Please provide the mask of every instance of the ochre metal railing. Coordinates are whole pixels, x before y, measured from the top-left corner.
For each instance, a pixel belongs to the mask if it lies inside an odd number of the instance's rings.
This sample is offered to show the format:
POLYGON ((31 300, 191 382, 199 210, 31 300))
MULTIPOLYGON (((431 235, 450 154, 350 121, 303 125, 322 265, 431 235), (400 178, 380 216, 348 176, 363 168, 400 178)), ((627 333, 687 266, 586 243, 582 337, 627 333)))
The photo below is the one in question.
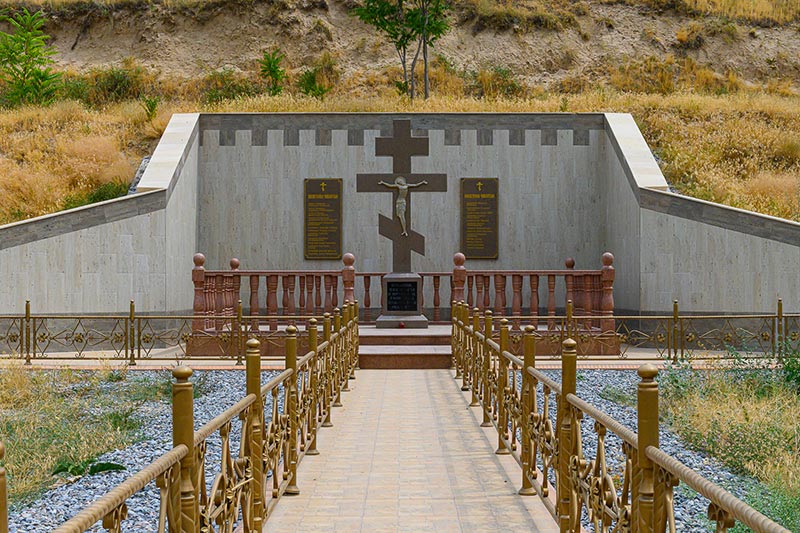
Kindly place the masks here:
MULTIPOLYGON (((173 449, 107 493, 57 529, 58 533, 87 531, 99 520, 109 532, 120 532, 127 514, 126 500, 154 480, 160 491, 159 522, 152 527, 160 532, 232 531, 240 526, 246 531, 261 531, 282 495, 298 494, 300 490, 297 468, 304 455, 317 455, 317 435, 320 427, 331 426, 331 408, 341 406, 341 392, 347 390, 348 379, 355 379, 358 353, 358 307, 345 302, 342 313, 322 318, 322 341, 318 339, 318 320, 313 318, 307 322, 309 351, 298 357, 298 330, 293 324, 286 328, 285 370, 265 384, 261 383, 261 352, 259 339, 251 338, 246 343, 246 397, 194 432, 192 369, 178 366, 173 372, 175 379, 172 389, 173 449), (218 433, 222 444, 221 458, 213 479, 206 479, 207 440, 218 433), (242 420, 241 433, 236 451, 231 434, 235 419, 242 420)), ((7 507, 5 501, 5 471, 0 467, 0 533, 7 531, 7 507)), ((4 451, 0 443, 0 461, 4 451)))
POLYGON ((482 408, 482 426, 497 428, 497 454, 511 454, 521 468, 521 495, 539 495, 562 532, 581 532, 581 517, 584 510, 595 531, 610 531, 651 533, 676 532, 672 491, 682 481, 710 501, 708 515, 720 533, 727 531, 737 520, 758 532, 784 533, 788 531, 659 449, 658 386, 655 380, 658 370, 654 365, 644 364, 639 369, 637 434, 579 397, 576 389, 577 343, 569 337, 563 341, 561 359, 561 384, 536 369, 536 339, 534 326, 527 326, 522 339, 523 359, 509 352, 511 327, 508 319, 501 320, 497 343, 492 337, 494 329, 492 312, 470 314, 468 304, 454 305, 452 347, 457 379, 461 380, 463 390, 471 393, 471 406, 482 408), (596 443, 592 460, 584 453, 581 421, 584 417, 593 419, 596 443), (610 431, 620 439, 624 460, 614 461, 615 455, 607 452, 606 437, 610 431))

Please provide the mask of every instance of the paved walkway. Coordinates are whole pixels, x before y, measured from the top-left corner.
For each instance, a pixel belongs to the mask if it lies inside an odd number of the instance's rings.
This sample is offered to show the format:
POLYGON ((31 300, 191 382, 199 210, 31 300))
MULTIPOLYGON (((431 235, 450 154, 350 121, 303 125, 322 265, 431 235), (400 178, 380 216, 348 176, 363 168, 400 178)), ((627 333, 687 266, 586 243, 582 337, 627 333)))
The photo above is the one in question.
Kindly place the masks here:
POLYGON ((343 393, 343 407, 333 410, 333 428, 321 428, 318 447, 321 455, 306 457, 298 468, 299 496, 283 496, 264 531, 369 531, 450 532, 503 531, 554 532, 559 529, 537 496, 519 497, 520 469, 511 457, 494 455, 496 436, 493 429, 479 428, 478 409, 469 409, 466 394, 461 392, 450 370, 361 370, 351 385, 351 392, 343 393))

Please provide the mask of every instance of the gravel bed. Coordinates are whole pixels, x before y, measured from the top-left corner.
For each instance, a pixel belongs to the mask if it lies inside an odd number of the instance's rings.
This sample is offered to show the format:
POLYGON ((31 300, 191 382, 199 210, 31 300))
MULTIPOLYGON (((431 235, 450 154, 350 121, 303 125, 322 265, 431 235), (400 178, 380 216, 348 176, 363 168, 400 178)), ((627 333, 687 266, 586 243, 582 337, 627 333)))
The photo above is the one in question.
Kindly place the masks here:
MULTIPOLYGON (((171 405, 166 402, 147 402, 137 412, 143 423, 143 440, 130 447, 105 454, 98 459, 123 464, 128 470, 81 477, 77 481, 46 491, 35 503, 11 510, 10 532, 28 533, 49 531, 67 520, 94 500, 171 449, 171 405)), ((634 397, 639 379, 635 371, 578 371, 578 388, 580 397, 635 431, 637 424, 635 408, 604 399, 600 393, 612 388, 634 397)), ((662 449, 708 479, 722 486, 740 498, 753 483, 752 479, 732 472, 715 459, 687 448, 680 438, 662 425, 659 443, 662 449)), ((208 371, 206 393, 195 400, 195 427, 200 427, 242 397, 245 389, 245 373, 241 371, 208 371)), ((128 500, 128 517, 124 524, 124 531, 154 532, 158 521, 159 493, 153 482, 128 500)), ((706 516, 708 501, 686 487, 680 485, 675 491, 675 513, 678 531, 708 531, 706 516)), ((609 431, 606 438, 607 461, 612 472, 622 476, 624 461, 620 440, 609 431)), ((213 480, 213 471, 218 470, 222 447, 219 437, 217 433, 208 440, 206 464, 207 484, 213 480)), ((588 460, 594 458, 597 442, 592 420, 585 417, 582 421, 583 449, 588 460)), ((234 420, 231 435, 231 451, 237 454, 241 422, 234 420)), ((263 372, 262 383, 272 378, 278 372, 263 372)), ((560 381, 560 371, 546 371, 555 381, 560 381)), ((556 408, 554 399, 551 405, 551 416, 555 418, 556 408)), ((103 531, 98 522, 90 531, 103 531)), ((144 376, 150 372, 137 373, 130 376, 144 376)), ((201 379, 204 372, 196 372, 196 378, 201 379)), ((267 404, 267 417, 272 406, 267 404)), ((108 384, 110 391, 117 384, 108 384)))
MULTIPOLYGON (((101 456, 97 460, 119 463, 126 467, 125 471, 107 472, 91 476, 84 476, 71 483, 47 490, 34 503, 10 509, 9 532, 32 533, 51 531, 118 484, 139 471, 172 448, 171 404, 167 402, 145 402, 136 414, 142 420, 142 440, 127 448, 112 451, 101 456)), ((197 371, 192 379, 204 381, 204 394, 195 399, 195 429, 199 428, 243 397, 245 392, 245 371, 197 371)), ((145 488, 127 500, 128 517, 123 524, 123 531, 149 532, 157 530, 160 493, 152 481, 145 488)), ((218 432, 207 440, 206 471, 206 483, 212 483, 214 472, 219 470, 221 454, 221 442, 218 432)), ((231 452, 238 455, 241 423, 235 418, 231 432, 231 452)), ((163 373, 131 371, 127 379, 163 379, 163 373)), ((265 370, 262 374, 262 384, 279 373, 265 370)), ((98 521, 89 531, 104 531, 98 521)), ((102 385, 113 391, 118 382, 102 385)), ((265 414, 269 418, 272 404, 268 401, 265 414)))

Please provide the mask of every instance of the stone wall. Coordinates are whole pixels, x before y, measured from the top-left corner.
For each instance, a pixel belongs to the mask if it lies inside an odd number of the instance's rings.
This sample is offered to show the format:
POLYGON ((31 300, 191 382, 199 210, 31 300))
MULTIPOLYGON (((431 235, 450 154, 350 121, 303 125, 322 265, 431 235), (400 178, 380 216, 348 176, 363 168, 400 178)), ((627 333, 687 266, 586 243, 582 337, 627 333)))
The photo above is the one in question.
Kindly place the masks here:
MULTIPOLYGON (((205 253, 208 269, 227 268, 230 257, 239 257, 242 269, 341 269, 341 262, 303 260, 303 179, 308 178, 342 178, 344 190, 343 252, 354 252, 360 271, 388 271, 391 267, 391 243, 377 234, 377 216, 394 214, 390 194, 356 192, 356 173, 391 173, 391 157, 375 157, 375 137, 392 135, 393 119, 409 118, 415 134, 429 137, 430 156, 412 158, 412 171, 448 174, 447 193, 413 193, 411 227, 426 237, 426 255, 411 257, 416 271, 450 271, 452 254, 459 250, 459 179, 499 177, 499 260, 468 260, 468 269, 560 269, 568 256, 576 258, 576 268, 599 268, 601 253, 611 250, 616 258, 615 304, 620 312, 669 312, 675 298, 685 312, 764 312, 774 310, 776 297, 785 298, 787 310, 800 309, 800 278, 794 268, 800 258, 800 225, 672 194, 632 117, 626 114, 189 114, 173 116, 133 196, 0 227, 1 313, 20 313, 29 298, 36 313, 125 313, 132 298, 140 311, 155 313, 187 313, 192 306, 191 257, 197 251, 205 253)), ((373 301, 378 301, 377 283, 373 283, 373 301)), ((450 294, 443 283, 442 298, 450 294)))
POLYGON ((171 121, 140 183, 139 193, 125 197, 0 227, 0 273, 4 282, 0 287, 0 313, 22 313, 29 299, 34 313, 127 313, 130 300, 134 300, 140 312, 159 313, 190 310, 192 299, 191 283, 186 281, 195 247, 197 162, 197 115, 171 121))

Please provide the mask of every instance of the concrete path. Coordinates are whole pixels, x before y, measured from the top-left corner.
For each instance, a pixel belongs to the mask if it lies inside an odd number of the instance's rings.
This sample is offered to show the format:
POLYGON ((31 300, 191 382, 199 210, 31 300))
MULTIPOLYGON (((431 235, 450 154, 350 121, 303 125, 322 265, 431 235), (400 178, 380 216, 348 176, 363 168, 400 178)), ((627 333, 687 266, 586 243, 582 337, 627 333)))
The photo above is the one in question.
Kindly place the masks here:
POLYGON ((283 496, 267 523, 265 531, 369 531, 450 532, 503 531, 556 532, 558 527, 537 496, 525 497, 517 495, 520 482, 520 469, 511 457, 494 455, 496 436, 493 429, 479 428, 479 409, 469 408, 466 394, 462 393, 449 370, 361 370, 351 385, 351 392, 343 393, 343 408, 333 409, 333 428, 321 428, 318 447, 321 455, 304 457, 298 472, 299 496, 283 496))

